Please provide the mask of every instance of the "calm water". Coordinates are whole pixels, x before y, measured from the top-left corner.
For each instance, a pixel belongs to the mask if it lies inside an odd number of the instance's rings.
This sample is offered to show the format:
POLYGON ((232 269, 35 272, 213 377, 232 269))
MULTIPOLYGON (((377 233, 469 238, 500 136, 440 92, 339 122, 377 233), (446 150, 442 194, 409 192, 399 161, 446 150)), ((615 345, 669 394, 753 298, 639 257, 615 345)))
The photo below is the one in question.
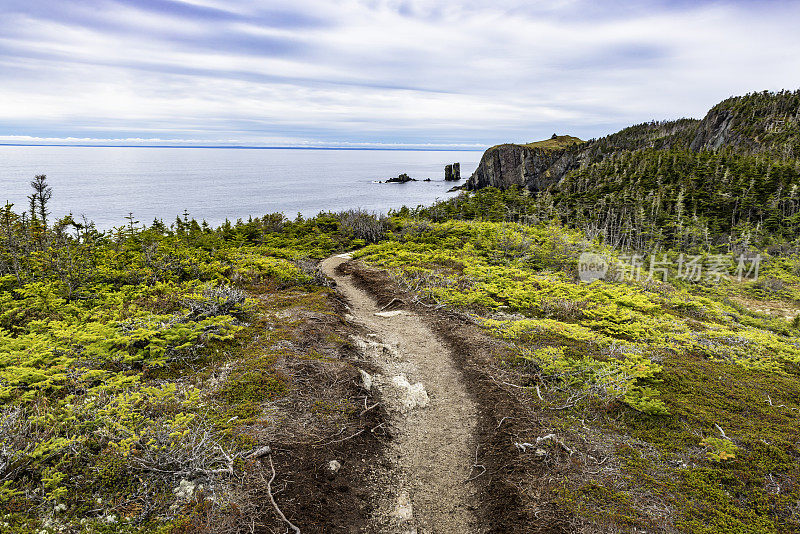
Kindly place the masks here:
POLYGON ((169 223, 186 209, 194 217, 216 225, 224 221, 281 211, 292 218, 299 212, 308 217, 322 211, 360 208, 385 213, 388 209, 429 203, 452 196, 446 192, 453 185, 443 181, 445 164, 459 162, 465 180, 477 166, 482 152, 470 151, 437 152, 423 151, 319 150, 178 148, 14 147, 0 146, 0 204, 7 200, 15 204, 17 214, 26 209, 30 180, 37 174, 46 174, 53 191, 51 210, 56 217, 66 214, 85 215, 103 229, 123 224, 129 211, 140 221, 150 223, 156 216, 169 223), (377 184, 372 182, 395 176, 404 172, 417 179, 432 178, 432 182, 413 182, 405 184, 377 184))

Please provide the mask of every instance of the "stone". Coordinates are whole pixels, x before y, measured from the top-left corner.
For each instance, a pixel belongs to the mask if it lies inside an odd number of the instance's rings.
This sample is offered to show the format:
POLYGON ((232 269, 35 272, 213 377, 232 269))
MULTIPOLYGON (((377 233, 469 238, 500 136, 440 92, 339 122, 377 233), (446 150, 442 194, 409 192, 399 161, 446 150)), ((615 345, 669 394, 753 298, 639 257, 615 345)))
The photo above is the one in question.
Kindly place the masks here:
POLYGON ((429 402, 429 398, 425 389, 422 383, 417 383, 412 385, 404 375, 397 375, 392 378, 392 385, 398 394, 398 398, 400 402, 402 412, 406 413, 416 408, 424 408, 428 406, 429 402))
POLYGON ((194 495, 196 487, 196 484, 186 479, 181 479, 178 486, 173 489, 173 493, 179 501, 190 501, 194 495))
POLYGON ((332 460, 327 464, 326 477, 328 480, 332 480, 335 478, 342 466, 340 462, 336 460, 332 460))
POLYGON ((386 311, 378 312, 374 313, 374 315, 379 317, 388 318, 396 316, 405 314, 406 313, 402 310, 394 310, 390 311, 386 311))
POLYGON ((366 391, 371 391, 373 381, 371 375, 365 371, 360 369, 359 371, 361 376, 363 386, 366 391))
POLYGON ((395 178, 391 178, 387 179, 384 183, 406 183, 412 181, 417 181, 417 180, 409 177, 407 173, 402 173, 395 178))
POLYGON ((392 515, 401 521, 411 521, 413 518, 413 508, 411 500, 407 492, 402 490, 398 497, 395 509, 392 515))
POLYGON ((458 163, 449 164, 445 166, 445 181, 458 181, 461 179, 460 168, 460 163, 456 162, 458 163))

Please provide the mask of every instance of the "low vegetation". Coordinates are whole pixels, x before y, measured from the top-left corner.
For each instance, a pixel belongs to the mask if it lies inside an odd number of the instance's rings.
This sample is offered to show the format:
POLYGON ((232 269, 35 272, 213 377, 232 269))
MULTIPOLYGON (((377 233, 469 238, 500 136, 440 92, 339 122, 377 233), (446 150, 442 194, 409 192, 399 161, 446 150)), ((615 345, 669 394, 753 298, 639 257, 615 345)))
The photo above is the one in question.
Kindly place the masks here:
POLYGON ((0 213, 0 528, 1 532, 250 532, 251 526, 271 527, 275 517, 263 505, 265 488, 253 452, 265 444, 321 441, 346 427, 358 411, 344 385, 356 371, 340 358, 348 341, 333 331, 337 316, 336 301, 316 267, 315 259, 379 239, 385 222, 361 212, 323 214, 311 220, 289 221, 278 215, 210 228, 193 220, 180 219, 168 228, 158 220, 147 228, 130 218, 127 224, 109 232, 99 232, 89 223, 78 223, 71 217, 48 222, 46 181, 41 177, 29 211, 18 215, 9 204, 0 213))
POLYGON ((690 281, 677 275, 678 250, 664 252, 667 266, 661 277, 633 276, 626 255, 554 223, 521 224, 503 221, 503 207, 535 201, 520 193, 484 191, 427 209, 403 212, 404 217, 392 219, 393 238, 363 248, 355 255, 363 262, 392 272, 398 284, 416 293, 425 305, 453 309, 467 315, 489 335, 506 343, 497 364, 545 433, 557 433, 570 451, 569 459, 548 456, 554 463, 572 462, 553 467, 566 478, 550 487, 559 513, 568 513, 572 525, 580 531, 627 531, 634 528, 665 532, 790 532, 800 528, 800 450, 796 432, 800 413, 800 331, 796 317, 800 311, 800 254, 761 257, 759 279, 735 276, 736 255, 723 248, 719 251, 730 274, 690 281), (611 263, 607 278, 584 284, 578 277, 578 259, 583 252, 607 254, 611 263), (456 211, 465 219, 472 213, 483 214, 478 220, 445 220, 456 211), (766 301, 782 313, 764 313, 766 301))

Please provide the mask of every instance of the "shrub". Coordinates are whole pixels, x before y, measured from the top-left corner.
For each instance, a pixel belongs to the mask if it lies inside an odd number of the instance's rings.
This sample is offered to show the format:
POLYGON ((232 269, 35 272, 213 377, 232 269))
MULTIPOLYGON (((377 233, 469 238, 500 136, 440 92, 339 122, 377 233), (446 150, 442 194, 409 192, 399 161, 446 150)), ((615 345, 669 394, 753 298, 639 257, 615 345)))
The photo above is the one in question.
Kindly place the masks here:
POLYGON ((367 243, 376 243, 385 237, 387 229, 386 218, 360 209, 352 209, 346 211, 340 212, 335 215, 342 229, 354 239, 358 240, 362 240, 367 243))
POLYGON ((707 448, 706 453, 710 461, 717 462, 722 462, 735 459, 738 448, 731 440, 727 439, 711 437, 706 437, 700 444, 707 448))

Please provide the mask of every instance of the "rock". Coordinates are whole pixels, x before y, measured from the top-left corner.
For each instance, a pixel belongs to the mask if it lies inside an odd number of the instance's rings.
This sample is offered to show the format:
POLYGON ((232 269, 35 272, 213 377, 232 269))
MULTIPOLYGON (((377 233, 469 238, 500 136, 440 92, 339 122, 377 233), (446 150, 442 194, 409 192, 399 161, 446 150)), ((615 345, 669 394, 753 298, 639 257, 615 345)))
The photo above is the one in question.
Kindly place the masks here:
POLYGON ((579 167, 582 160, 573 147, 557 149, 547 149, 514 144, 505 144, 490 148, 485 152, 476 170, 466 183, 465 190, 475 190, 490 186, 502 189, 518 186, 536 192, 558 183, 568 172, 579 167))
POLYGON ((370 391, 372 387, 372 376, 363 370, 359 369, 359 372, 361 376, 363 386, 365 390, 370 391))
POLYGON ((433 181, 429 178, 427 178, 422 181, 426 182, 430 182, 433 181))
POLYGON ((406 313, 402 310, 394 310, 390 311, 386 311, 378 312, 374 313, 375 316, 386 318, 392 317, 405 314, 406 313))
POLYGON ((196 487, 196 484, 186 479, 181 479, 178 486, 173 489, 173 493, 179 501, 190 501, 194 495, 196 487))
POLYGON ((449 164, 445 166, 445 181, 458 181, 461 179, 460 168, 460 163, 456 162, 458 163, 449 164))
POLYGON ((413 508, 410 497, 406 491, 402 491, 398 497, 396 505, 392 515, 401 521, 411 521, 413 518, 413 508))
POLYGON ((259 448, 249 455, 249 458, 260 458, 265 456, 271 454, 271 447, 267 445, 259 448))
POLYGON ((417 181, 417 180, 409 177, 407 173, 403 173, 398 176, 399 177, 386 179, 384 183, 406 183, 412 181, 417 181))
POLYGON ((392 385, 395 389, 398 395, 398 399, 400 403, 400 410, 405 413, 417 408, 423 408, 429 405, 429 398, 425 389, 422 383, 411 384, 404 375, 397 375, 392 378, 392 385))
POLYGON ((332 460, 328 463, 327 470, 327 479, 333 479, 337 475, 342 466, 340 462, 336 460, 332 460))
POLYGON ((734 117, 733 112, 726 110, 712 110, 705 117, 697 129, 697 132, 690 145, 691 149, 696 151, 703 150, 717 150, 727 142, 731 136, 732 124, 734 117))
POLYGON ((464 188, 463 184, 462 186, 455 186, 450 189, 447 191, 448 193, 452 192, 456 192, 464 189, 464 188))

